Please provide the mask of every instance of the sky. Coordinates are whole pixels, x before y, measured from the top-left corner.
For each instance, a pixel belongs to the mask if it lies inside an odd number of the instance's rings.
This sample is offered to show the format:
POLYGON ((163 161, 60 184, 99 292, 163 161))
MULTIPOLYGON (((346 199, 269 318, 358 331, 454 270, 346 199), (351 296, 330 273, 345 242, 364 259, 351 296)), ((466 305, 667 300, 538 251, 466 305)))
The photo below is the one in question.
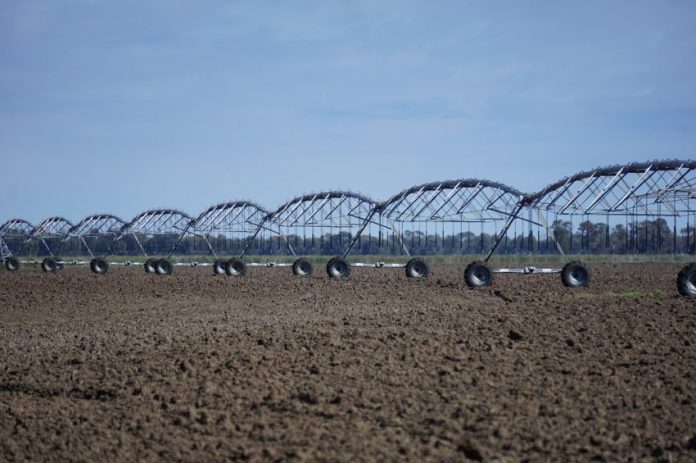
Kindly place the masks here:
POLYGON ((412 185, 445 179, 486 178, 532 192, 566 175, 599 166, 636 161, 696 158, 696 1, 452 1, 444 0, 200 1, 0 0, 0 221, 19 216, 34 223, 55 214, 76 222, 91 213, 113 213, 127 220, 144 210, 160 207, 176 208, 195 216, 209 205, 229 200, 253 200, 271 210, 297 195, 331 189, 353 190, 381 201, 412 185))

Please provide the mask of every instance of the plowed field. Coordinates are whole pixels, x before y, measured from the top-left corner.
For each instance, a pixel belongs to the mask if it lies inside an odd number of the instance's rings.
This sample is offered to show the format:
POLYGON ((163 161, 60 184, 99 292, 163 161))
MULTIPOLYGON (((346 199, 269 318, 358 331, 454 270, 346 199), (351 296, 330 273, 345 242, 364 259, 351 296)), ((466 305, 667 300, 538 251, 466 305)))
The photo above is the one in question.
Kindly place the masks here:
POLYGON ((114 268, 100 277, 83 268, 68 268, 51 275, 26 267, 16 273, 0 272, 0 460, 85 460, 90 461, 179 460, 499 460, 696 461, 696 302, 678 297, 674 281, 680 265, 592 265, 592 287, 568 291, 556 275, 499 275, 490 290, 467 290, 460 267, 434 267, 428 280, 408 280, 401 270, 354 269, 348 281, 330 281, 318 267, 309 279, 293 278, 288 269, 250 269, 244 278, 213 276, 210 268, 177 268, 170 277, 147 275, 139 268, 114 268))

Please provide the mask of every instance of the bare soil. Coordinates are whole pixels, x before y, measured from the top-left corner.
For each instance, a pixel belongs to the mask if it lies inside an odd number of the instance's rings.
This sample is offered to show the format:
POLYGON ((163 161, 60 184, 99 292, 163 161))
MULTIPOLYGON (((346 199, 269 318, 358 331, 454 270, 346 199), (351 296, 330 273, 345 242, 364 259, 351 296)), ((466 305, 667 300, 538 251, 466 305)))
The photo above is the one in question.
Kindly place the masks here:
POLYGON ((679 297, 674 283, 680 265, 592 265, 593 283, 590 288, 570 290, 562 286, 558 275, 499 275, 491 289, 468 290, 462 278, 463 268, 435 267, 427 280, 408 280, 401 270, 354 269, 348 281, 330 281, 319 267, 311 279, 293 278, 288 269, 250 269, 244 278, 213 276, 210 268, 176 268, 170 277, 147 275, 139 268, 112 268, 107 275, 94 275, 85 268, 68 268, 50 275, 33 268, 0 273, 0 461, 260 460, 367 461, 397 460, 570 461, 696 461, 696 302, 679 297))

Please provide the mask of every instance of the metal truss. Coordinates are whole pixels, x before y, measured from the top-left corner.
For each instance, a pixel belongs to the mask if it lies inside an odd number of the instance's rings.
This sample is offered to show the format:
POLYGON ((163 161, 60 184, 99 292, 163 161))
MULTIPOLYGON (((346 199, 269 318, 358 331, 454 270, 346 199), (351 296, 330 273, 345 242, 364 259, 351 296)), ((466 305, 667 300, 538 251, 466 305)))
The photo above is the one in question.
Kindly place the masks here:
POLYGON ((106 255, 112 254, 117 248, 119 244, 124 242, 128 237, 132 238, 140 252, 144 255, 164 254, 170 257, 190 228, 194 221, 192 217, 185 213, 174 209, 156 209, 146 211, 138 215, 130 222, 125 225, 114 239, 106 255))
POLYGON ((581 250, 589 248, 589 240, 598 238, 591 217, 598 217, 605 249, 612 251, 611 231, 618 229, 618 234, 624 238, 619 246, 627 253, 631 247, 637 253, 641 245, 645 249, 651 247, 659 253, 663 245, 676 254, 678 248, 693 253, 694 246, 692 226, 696 211, 696 160, 656 160, 652 161, 603 167, 581 172, 553 183, 537 193, 527 195, 523 201, 530 209, 535 211, 560 252, 564 252, 560 242, 556 238, 558 232, 566 236, 566 245, 572 253, 574 228, 573 221, 577 216, 581 224, 579 241, 581 250), (679 229, 685 236, 678 237, 679 229))
POLYGON ((71 228, 62 241, 60 246, 60 250, 69 252, 73 254, 81 255, 83 247, 92 258, 99 253, 100 249, 105 252, 115 237, 119 235, 126 224, 124 220, 114 215, 108 214, 95 214, 87 217, 71 228))
POLYGON ((525 202, 533 208, 559 214, 574 215, 677 215, 692 213, 694 209, 693 201, 696 196, 696 161, 691 160, 687 161, 671 160, 673 161, 657 161, 610 166, 582 172, 563 179, 548 186, 539 192, 526 197, 525 202))
POLYGON ((24 245, 31 235, 34 227, 31 223, 23 219, 15 218, 7 221, 0 225, 0 246, 2 249, 2 260, 20 253, 23 251, 24 245))
POLYGON ((0 225, 0 237, 6 238, 13 236, 22 236, 26 239, 31 233, 35 226, 23 219, 14 218, 7 221, 0 225))
POLYGON ((70 221, 62 217, 55 216, 44 220, 33 229, 31 235, 27 238, 26 243, 32 240, 37 240, 44 246, 51 257, 55 257, 55 253, 59 251, 62 241, 74 226, 70 221))
POLYGON ((211 254, 217 257, 221 255, 238 255, 242 257, 250 250, 260 251, 263 247, 264 229, 267 229, 266 222, 270 213, 257 204, 249 201, 235 201, 221 203, 208 208, 196 218, 192 225, 193 234, 202 237, 211 254))
POLYGON ((0 258, 1 258, 3 262, 8 258, 13 256, 12 252, 11 251, 2 238, 0 238, 0 258))
POLYGON ((177 249, 186 254, 195 254, 199 249, 213 255, 278 254, 308 255, 329 254, 345 257, 351 251, 365 254, 420 253, 468 254, 488 251, 487 261, 503 240, 502 250, 540 252, 540 242, 553 252, 554 243, 563 252, 557 240, 566 240, 572 253, 574 236, 584 241, 584 250, 588 250, 590 237, 595 240, 593 248, 614 252, 611 233, 616 231, 626 243, 614 248, 628 252, 629 247, 638 253, 640 241, 654 240, 657 244, 649 249, 696 252, 696 160, 656 160, 592 169, 564 178, 535 193, 525 194, 512 187, 493 181, 468 178, 428 183, 408 188, 381 203, 363 195, 346 191, 329 191, 298 196, 270 212, 252 201, 230 201, 211 206, 195 218, 175 209, 156 209, 141 213, 128 223, 110 214, 93 214, 74 226, 61 216, 48 218, 35 227, 25 220, 13 219, 0 225, 0 249, 4 258, 13 254, 43 252, 43 247, 51 257, 59 251, 77 252, 84 247, 91 256, 103 253, 108 238, 114 237, 103 255, 120 254, 170 255, 177 249), (597 244, 599 233, 604 234, 607 246, 597 244), (666 236, 673 242, 670 246, 660 247, 666 236), (524 223, 522 233, 517 232, 519 221, 524 223), (582 226, 572 222, 578 216, 582 226))
POLYGON ((296 248, 300 248, 304 251, 314 249, 327 254, 339 254, 345 257, 351 250, 369 225, 378 207, 378 203, 365 195, 344 191, 329 191, 299 196, 289 201, 270 214, 268 222, 271 230, 276 230, 280 238, 284 238, 291 253, 297 255, 296 248))
POLYGON ((409 188, 394 196, 382 204, 383 215, 395 222, 482 222, 506 220, 516 207, 524 195, 519 191, 509 186, 499 183, 486 180, 474 179, 461 179, 429 183, 409 188))
POLYGON ((447 246, 458 253, 467 248, 471 243, 464 243, 464 237, 470 241, 470 224, 493 224, 496 229, 497 223, 504 224, 512 221, 518 216, 523 193, 512 187, 496 182, 480 179, 460 179, 428 183, 406 189, 381 204, 381 217, 387 220, 386 226, 391 229, 391 239, 397 238, 404 252, 410 256, 409 248, 415 248, 414 237, 418 237, 418 249, 423 236, 426 242, 426 249, 432 249, 427 246, 428 238, 437 242, 436 249, 442 250, 447 246), (445 224, 452 224, 449 236, 445 239, 445 224), (463 224, 467 224, 467 232, 464 231, 463 224), (460 238, 455 241, 455 235, 460 238))

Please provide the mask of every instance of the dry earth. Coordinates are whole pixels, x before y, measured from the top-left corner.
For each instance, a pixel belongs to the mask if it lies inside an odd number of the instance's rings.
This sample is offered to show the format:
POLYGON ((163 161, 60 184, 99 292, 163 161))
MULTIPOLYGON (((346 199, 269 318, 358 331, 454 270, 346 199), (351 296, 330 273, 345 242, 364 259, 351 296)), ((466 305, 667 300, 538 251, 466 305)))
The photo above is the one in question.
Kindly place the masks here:
POLYGON ((547 460, 696 461, 696 301, 678 297, 674 283, 679 265, 593 265, 593 286, 574 291, 563 288, 557 275, 499 276, 491 289, 468 291, 458 267, 435 267, 427 280, 414 281, 395 270, 355 269, 347 281, 331 281, 317 268, 313 279, 292 278, 288 269, 251 269, 245 278, 213 276, 210 268, 177 268, 171 277, 148 276, 138 268, 114 268, 100 277, 83 268, 68 268, 48 276, 33 268, 0 275, 0 460, 112 461, 155 460, 427 460, 542 461, 547 460))

